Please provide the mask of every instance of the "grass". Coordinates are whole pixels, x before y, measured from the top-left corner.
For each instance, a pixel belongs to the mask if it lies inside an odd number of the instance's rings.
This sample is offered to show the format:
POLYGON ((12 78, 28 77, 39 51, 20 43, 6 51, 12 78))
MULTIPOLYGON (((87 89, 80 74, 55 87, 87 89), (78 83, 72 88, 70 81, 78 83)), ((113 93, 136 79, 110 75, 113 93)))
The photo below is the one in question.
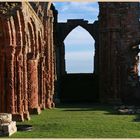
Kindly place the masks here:
POLYGON ((19 124, 32 124, 33 126, 33 130, 29 132, 22 131, 21 133, 20 131, 10 136, 13 138, 140 138, 140 122, 135 122, 134 119, 138 116, 132 115, 118 115, 114 113, 113 108, 109 106, 93 105, 77 105, 77 107, 74 105, 66 105, 50 110, 45 110, 39 115, 35 115, 31 116, 31 120, 29 121, 23 122, 19 124))

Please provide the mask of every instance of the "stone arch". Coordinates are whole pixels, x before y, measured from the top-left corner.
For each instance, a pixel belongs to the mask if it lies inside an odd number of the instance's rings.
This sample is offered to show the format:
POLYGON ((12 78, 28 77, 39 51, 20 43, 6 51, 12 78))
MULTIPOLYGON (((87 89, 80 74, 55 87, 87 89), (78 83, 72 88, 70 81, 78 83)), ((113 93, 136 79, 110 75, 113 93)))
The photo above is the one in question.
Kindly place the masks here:
POLYGON ((72 30, 78 26, 80 26, 86 30, 93 38, 94 39, 95 39, 97 35, 96 34, 97 31, 95 30, 97 30, 96 25, 98 23, 94 22, 93 24, 89 24, 87 20, 79 19, 76 19, 72 20, 67 20, 67 23, 58 23, 57 30, 57 31, 60 36, 61 33, 60 40, 62 43, 66 37, 72 30))
POLYGON ((92 37, 94 40, 94 38, 91 32, 88 27, 82 24, 76 24, 72 26, 71 25, 71 29, 70 27, 65 33, 64 35, 64 39, 63 42, 66 38, 71 32, 72 31, 78 27, 79 26, 86 30, 92 37))
MULTIPOLYGON (((78 27, 80 31, 84 30, 82 31, 86 33, 83 33, 86 35, 84 36, 85 35, 80 35, 84 37, 86 36, 88 36, 89 42, 93 43, 91 44, 93 45, 87 44, 89 45, 85 44, 85 43, 89 43, 85 40, 84 47, 81 43, 81 46, 79 41, 78 44, 82 47, 80 48, 80 46, 78 50, 81 51, 79 50, 83 48, 88 48, 88 51, 92 52, 88 55, 90 55, 90 63, 88 63, 87 67, 89 68, 90 65, 90 72, 85 71, 85 72, 80 71, 78 72, 78 71, 74 73, 95 73, 94 72, 94 60, 95 44, 95 39, 93 37, 86 29, 79 25, 78 25, 70 31, 67 35, 64 40, 64 45, 65 49, 64 47, 65 61, 65 71, 68 75, 69 72, 67 70, 69 63, 66 62, 69 62, 65 60, 67 60, 66 57, 67 59, 66 55, 67 51, 66 52, 67 48, 67 45, 66 45, 68 42, 66 44, 65 40, 66 42, 67 38, 70 34, 72 35, 71 38, 74 39, 75 37, 74 33, 73 35, 73 31, 75 31, 78 27)), ((78 65, 78 63, 82 62, 80 59, 78 62, 77 60, 77 65, 78 65)), ((69 59, 68 59, 69 61, 71 60, 69 59)), ((75 60, 76 62, 76 57, 75 60)), ((69 70, 71 71, 70 68, 69 70)), ((71 47, 70 45, 69 47, 71 47)), ((79 67, 77 66, 75 66, 77 67, 79 67)), ((73 48, 74 50, 74 47, 73 48)))
POLYGON ((99 41, 99 36, 98 38, 99 34, 98 27, 98 22, 96 21, 93 23, 88 23, 88 21, 83 19, 68 19, 66 23, 58 23, 57 26, 57 34, 58 40, 57 38, 58 44, 58 52, 62 54, 58 54, 57 58, 58 57, 60 57, 60 62, 57 62, 60 64, 59 69, 59 74, 57 74, 61 76, 65 74, 65 68, 64 51, 64 40, 71 31, 78 26, 80 26, 88 32, 92 37, 95 41, 95 47, 94 64, 94 71, 97 75, 98 74, 98 70, 99 56, 98 58, 99 54, 99 47, 98 49, 99 41))

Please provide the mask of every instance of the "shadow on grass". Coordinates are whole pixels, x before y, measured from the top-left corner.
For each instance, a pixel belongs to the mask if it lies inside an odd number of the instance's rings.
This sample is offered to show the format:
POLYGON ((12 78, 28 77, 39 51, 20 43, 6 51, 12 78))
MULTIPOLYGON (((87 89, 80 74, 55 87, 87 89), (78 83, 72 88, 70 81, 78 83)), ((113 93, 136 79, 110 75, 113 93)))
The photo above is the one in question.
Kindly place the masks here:
POLYGON ((130 116, 134 115, 135 117, 135 119, 131 121, 136 122, 140 122, 140 114, 119 114, 117 110, 115 110, 114 105, 102 104, 96 103, 92 104, 94 103, 70 103, 72 104, 68 103, 66 104, 61 104, 58 106, 56 107, 60 108, 64 108, 63 109, 62 111, 71 112, 77 112, 75 111, 79 112, 83 111, 81 112, 88 111, 86 112, 91 111, 104 111, 104 113, 102 114, 109 115, 115 115, 122 116, 126 116, 130 115, 130 116))
POLYGON ((115 113, 114 108, 113 110, 113 106, 105 104, 93 103, 66 103, 68 104, 65 103, 63 104, 61 104, 56 107, 59 108, 63 108, 63 111, 76 111, 74 112, 79 111, 103 111, 107 112, 111 114, 115 113))
POLYGON ((133 122, 139 122, 140 124, 140 114, 137 114, 135 120, 134 118, 133 122))

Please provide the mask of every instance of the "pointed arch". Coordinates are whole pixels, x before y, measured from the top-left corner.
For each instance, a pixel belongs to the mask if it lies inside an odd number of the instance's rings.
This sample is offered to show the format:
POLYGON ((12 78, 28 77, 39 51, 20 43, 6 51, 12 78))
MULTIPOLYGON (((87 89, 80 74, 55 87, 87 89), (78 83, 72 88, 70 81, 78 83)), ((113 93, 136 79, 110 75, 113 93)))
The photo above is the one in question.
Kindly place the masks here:
POLYGON ((66 38, 71 32, 72 31, 78 27, 80 26, 81 27, 87 31, 92 37, 94 39, 91 33, 90 34, 90 30, 87 30, 89 29, 85 26, 81 24, 82 25, 78 24, 73 26, 67 30, 66 31, 64 37, 64 41, 66 38))
POLYGON ((65 64, 67 73, 93 73, 94 69, 94 51, 95 53, 94 46, 93 48, 95 42, 93 38, 89 32, 82 27, 81 26, 77 26, 68 34, 64 41, 65 47, 65 64))

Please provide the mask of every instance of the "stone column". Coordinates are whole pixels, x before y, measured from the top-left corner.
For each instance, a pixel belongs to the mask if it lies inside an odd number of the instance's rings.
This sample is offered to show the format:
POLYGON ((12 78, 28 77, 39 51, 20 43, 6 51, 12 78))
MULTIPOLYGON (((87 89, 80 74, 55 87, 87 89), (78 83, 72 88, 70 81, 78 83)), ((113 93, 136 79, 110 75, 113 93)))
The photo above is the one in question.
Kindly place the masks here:
POLYGON ((44 92, 43 83, 44 85, 43 73, 44 69, 43 71, 44 67, 43 66, 44 61, 44 57, 42 57, 39 59, 38 66, 38 84, 39 88, 38 86, 39 94, 39 105, 41 109, 45 109, 44 96, 44 92))
MULTIPOLYGON (((100 57, 99 64, 99 84, 100 96, 100 100, 101 102, 114 103, 120 103, 120 93, 119 88, 120 90, 119 78, 121 77, 117 77, 121 75, 116 71, 119 70, 119 63, 117 63, 118 59, 118 54, 120 50, 121 47, 119 42, 121 38, 120 37, 120 29, 121 31, 120 22, 119 11, 116 11, 115 7, 116 8, 114 3, 108 3, 110 2, 106 3, 100 3, 99 25, 99 59, 100 57)), ((119 5, 120 4, 116 5, 119 6, 119 5)))
POLYGON ((54 81, 53 83, 54 75, 54 71, 53 66, 54 68, 53 58, 54 60, 53 51, 53 46, 54 48, 53 39, 53 18, 52 11, 50 10, 48 10, 47 17, 48 15, 47 23, 47 27, 49 28, 46 28, 47 32, 47 46, 48 44, 47 51, 46 61, 47 63, 47 72, 46 76, 47 74, 46 85, 47 83, 46 88, 46 108, 52 108, 54 105, 53 101, 54 87, 54 81))
POLYGON ((7 109, 5 110, 6 112, 14 114, 15 112, 14 96, 14 75, 15 77, 14 72, 14 60, 15 50, 14 46, 5 46, 7 47, 6 52, 6 69, 7 73, 6 80, 6 88, 5 92, 6 90, 5 94, 6 92, 7 101, 6 105, 7 109))
POLYGON ((28 108, 28 90, 27 92, 28 88, 27 71, 27 60, 26 49, 24 46, 23 51, 23 86, 24 100, 23 102, 24 106, 24 118, 28 120, 30 120, 30 118, 28 108))
POLYGON ((29 59, 31 60, 28 60, 28 88, 29 104, 29 112, 32 114, 40 114, 40 110, 38 102, 38 66, 37 68, 38 64, 38 60, 33 59, 29 59))
MULTIPOLYGON (((21 50, 22 46, 18 46, 20 45, 16 46, 15 60, 14 65, 16 64, 14 71, 15 69, 15 76, 14 80, 16 83, 14 84, 16 97, 16 109, 15 113, 11 113, 13 114, 13 120, 23 121, 24 120, 24 116, 23 112, 24 108, 23 107, 23 95, 24 97, 23 93, 24 95, 23 90, 23 56, 21 52, 21 50)), ((15 96, 14 97, 15 99, 15 96)))

